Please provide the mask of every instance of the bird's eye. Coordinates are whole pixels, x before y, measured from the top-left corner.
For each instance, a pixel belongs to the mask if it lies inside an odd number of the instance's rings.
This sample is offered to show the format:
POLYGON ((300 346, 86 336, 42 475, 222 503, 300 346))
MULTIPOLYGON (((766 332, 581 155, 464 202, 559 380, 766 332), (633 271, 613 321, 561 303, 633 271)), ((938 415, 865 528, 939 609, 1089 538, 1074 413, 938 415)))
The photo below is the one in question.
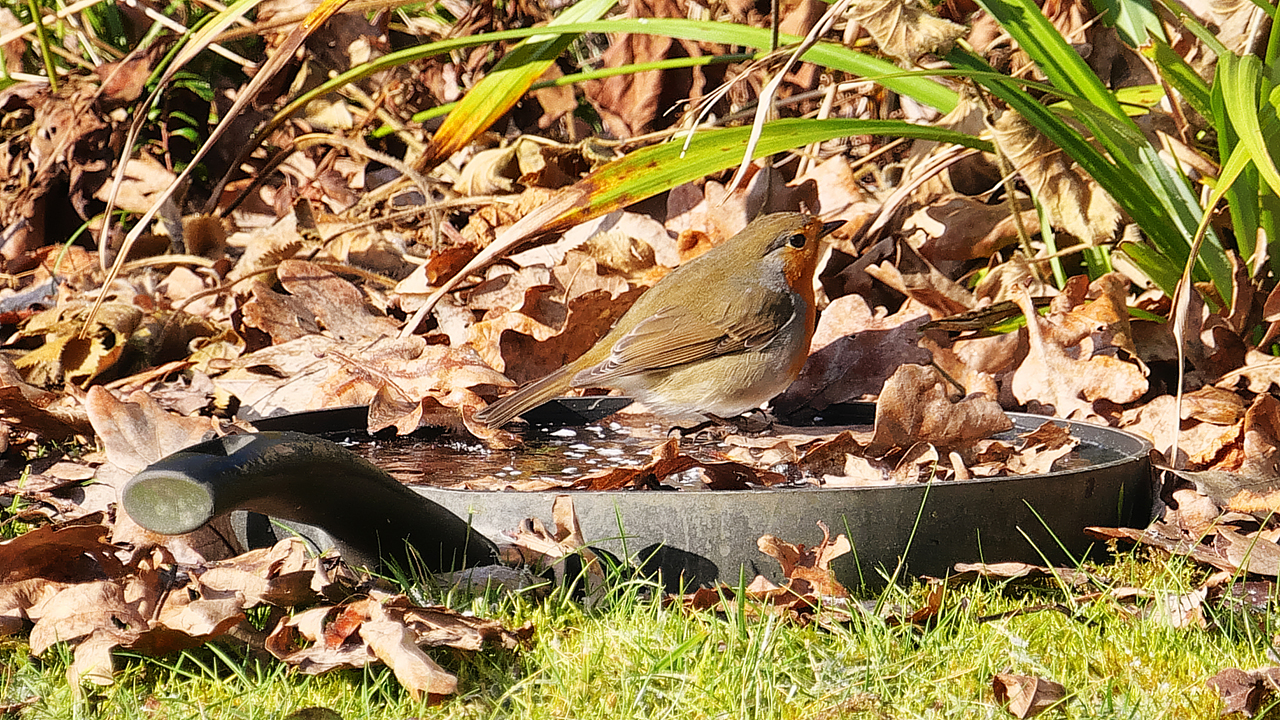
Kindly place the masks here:
POLYGON ((799 249, 804 247, 807 241, 807 237, 802 233, 794 233, 788 239, 788 243, 791 247, 799 249))

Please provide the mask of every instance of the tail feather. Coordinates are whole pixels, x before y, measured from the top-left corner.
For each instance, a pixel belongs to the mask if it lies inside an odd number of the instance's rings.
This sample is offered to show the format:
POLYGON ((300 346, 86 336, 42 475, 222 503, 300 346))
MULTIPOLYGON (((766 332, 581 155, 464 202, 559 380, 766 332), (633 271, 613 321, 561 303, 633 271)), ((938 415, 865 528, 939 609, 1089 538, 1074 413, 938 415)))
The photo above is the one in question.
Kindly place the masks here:
POLYGON ((488 406, 476 414, 476 419, 490 428, 500 427, 523 413, 540 405, 551 399, 561 395, 571 387, 571 375, 567 368, 566 367, 526 386, 488 406))

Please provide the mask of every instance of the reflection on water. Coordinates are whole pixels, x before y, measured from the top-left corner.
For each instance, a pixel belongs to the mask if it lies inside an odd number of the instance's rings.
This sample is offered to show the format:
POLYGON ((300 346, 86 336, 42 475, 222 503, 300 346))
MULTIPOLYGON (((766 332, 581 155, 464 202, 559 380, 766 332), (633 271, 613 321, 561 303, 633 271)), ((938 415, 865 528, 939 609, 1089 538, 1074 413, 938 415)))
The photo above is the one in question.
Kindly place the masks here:
MULTIPOLYGON (((640 466, 650 462, 652 449, 667 440, 666 428, 657 423, 604 422, 577 428, 532 428, 523 434, 524 446, 506 450, 491 449, 477 441, 467 441, 455 437, 374 439, 362 433, 351 433, 329 437, 375 463, 398 479, 409 484, 453 485, 466 480, 494 479, 496 484, 542 479, 552 482, 565 482, 612 468, 640 466)), ((695 442, 685 439, 680 444, 682 451, 703 459, 719 459, 716 449, 726 446, 717 442, 695 442)))
MULTIPOLYGON (((377 464, 402 482, 412 485, 454 486, 466 482, 472 487, 531 489, 544 489, 547 484, 563 485, 582 477, 615 468, 643 466, 651 461, 652 450, 667 440, 669 427, 652 420, 651 416, 621 415, 597 424, 575 428, 531 428, 524 433, 524 446, 505 450, 491 449, 479 442, 451 437, 372 438, 363 433, 347 433, 327 436, 377 464)), ((1118 450, 1083 442, 1075 452, 1055 463, 1055 471, 1072 471, 1125 458, 1118 450)), ((680 451, 706 461, 723 461, 730 444, 701 434, 697 439, 683 438, 680 442, 680 451)), ((701 485, 697 471, 665 479, 664 486, 683 489, 699 489, 701 485)), ((767 468, 790 478, 790 485, 812 487, 795 466, 778 465, 767 468)), ((1007 443, 1016 445, 1023 428, 996 436, 1007 443)), ((830 433, 834 428, 806 428, 810 433, 830 433)))

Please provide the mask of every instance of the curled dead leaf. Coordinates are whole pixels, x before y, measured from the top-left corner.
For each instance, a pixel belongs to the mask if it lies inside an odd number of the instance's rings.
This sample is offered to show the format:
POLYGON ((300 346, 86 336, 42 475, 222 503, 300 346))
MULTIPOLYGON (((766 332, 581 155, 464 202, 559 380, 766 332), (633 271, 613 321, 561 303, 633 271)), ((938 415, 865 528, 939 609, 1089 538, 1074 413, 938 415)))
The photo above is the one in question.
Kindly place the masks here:
POLYGON ((983 395, 970 396, 953 401, 950 397, 954 388, 931 366, 903 365, 887 381, 876 407, 875 434, 868 449, 870 456, 881 457, 894 448, 905 449, 921 442, 944 448, 970 446, 975 441, 1012 428, 1012 422, 994 400, 983 395))
POLYGON ((996 673, 991 681, 996 702, 1004 705, 1006 710, 1015 717, 1023 719, 1037 716, 1046 710, 1063 702, 1067 695, 1065 685, 1039 677, 1006 673, 996 673))

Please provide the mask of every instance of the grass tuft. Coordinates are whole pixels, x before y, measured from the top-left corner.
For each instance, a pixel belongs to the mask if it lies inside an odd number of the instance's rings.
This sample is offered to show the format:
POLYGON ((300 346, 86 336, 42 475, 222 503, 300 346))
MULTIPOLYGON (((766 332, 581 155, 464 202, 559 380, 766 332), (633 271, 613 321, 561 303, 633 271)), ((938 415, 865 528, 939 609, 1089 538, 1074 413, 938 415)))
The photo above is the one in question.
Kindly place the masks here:
MULTIPOLYGON (((411 700, 384 667, 306 677, 227 646, 214 646, 159 659, 120 653, 120 680, 112 687, 73 692, 64 681, 70 654, 56 650, 44 659, 31 658, 26 644, 11 641, 0 647, 0 700, 36 699, 21 715, 28 718, 180 718, 277 719, 304 707, 326 706, 348 720, 367 718, 572 718, 576 720, 741 718, 789 720, 858 717, 1007 718, 991 697, 990 678, 999 671, 1041 676, 1064 684, 1070 692, 1063 718, 1214 718, 1220 711, 1220 700, 1203 682, 1225 667, 1253 668, 1271 664, 1265 657, 1273 629, 1267 616, 1219 613, 1208 629, 1175 629, 1142 612, 1143 606, 1106 597, 1087 603, 1074 602, 1080 591, 1046 581, 1028 585, 988 581, 948 588, 941 610, 927 628, 893 624, 870 614, 836 627, 802 626, 769 615, 690 613, 663 601, 650 583, 615 578, 593 604, 583 604, 562 589, 542 600, 530 596, 452 595, 457 608, 538 628, 534 647, 519 653, 434 653, 434 658, 459 675, 461 693, 437 706, 411 700)), ((1178 595, 1195 589, 1205 578, 1204 570, 1181 560, 1138 551, 1120 556, 1113 564, 1085 568, 1121 587, 1139 587, 1151 593, 1178 595)), ((916 582, 882 591, 881 605, 908 613, 923 604, 928 587, 916 582)))

